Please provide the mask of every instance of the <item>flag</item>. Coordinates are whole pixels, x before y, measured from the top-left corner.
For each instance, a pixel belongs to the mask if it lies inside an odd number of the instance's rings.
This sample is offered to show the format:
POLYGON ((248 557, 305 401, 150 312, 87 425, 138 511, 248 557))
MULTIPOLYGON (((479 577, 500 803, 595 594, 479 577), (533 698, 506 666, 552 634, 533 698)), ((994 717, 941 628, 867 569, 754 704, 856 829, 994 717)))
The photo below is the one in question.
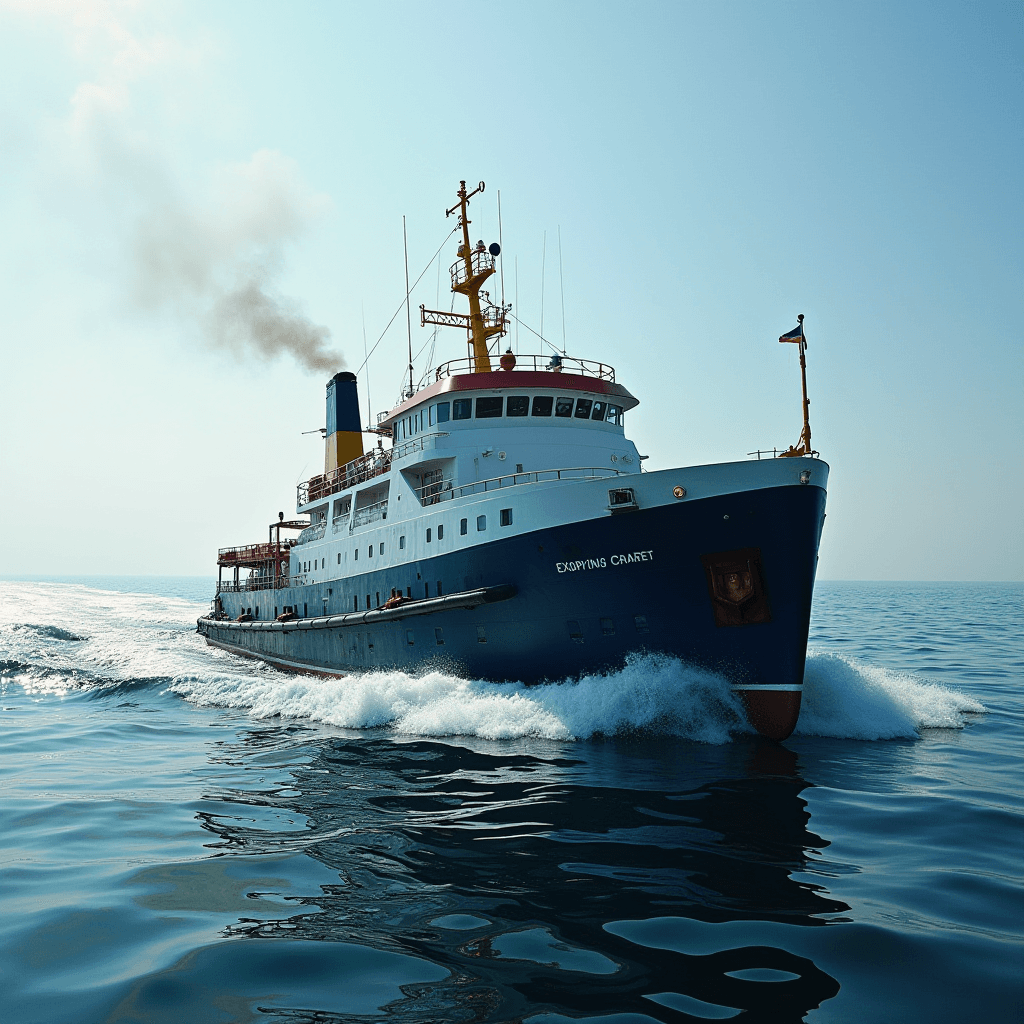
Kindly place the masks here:
POLYGON ((797 343, 802 342, 806 343, 803 332, 803 325, 801 321, 795 329, 779 337, 779 342, 793 342, 797 343))

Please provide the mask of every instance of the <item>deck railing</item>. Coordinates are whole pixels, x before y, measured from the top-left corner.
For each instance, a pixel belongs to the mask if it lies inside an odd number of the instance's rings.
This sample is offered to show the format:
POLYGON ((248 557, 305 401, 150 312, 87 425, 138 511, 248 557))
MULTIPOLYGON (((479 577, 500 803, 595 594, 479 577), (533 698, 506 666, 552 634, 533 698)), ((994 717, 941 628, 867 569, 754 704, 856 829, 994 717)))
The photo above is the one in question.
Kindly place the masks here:
MULTIPOLYGON (((514 373, 520 371, 534 371, 561 372, 593 377, 614 383, 615 379, 615 369, 609 365, 596 361, 561 355, 528 354, 516 356, 514 370, 495 370, 495 385, 514 385, 514 373)), ((474 357, 464 357, 445 362, 437 367, 435 373, 435 381, 454 375, 474 372, 474 357)), ((553 387, 557 382, 554 378, 552 382, 553 387)))
POLYGON ((298 542, 298 538, 287 538, 281 540, 279 546, 276 542, 252 544, 219 549, 218 554, 218 564, 228 566, 274 560, 281 553, 285 553, 298 542))
POLYGON ((386 519, 387 515, 388 500, 386 499, 371 505, 356 509, 352 515, 349 530, 353 530, 358 527, 377 520, 386 519))
POLYGON ((468 483, 460 486, 438 491, 436 483, 425 485, 415 489, 423 506, 516 485, 628 475, 625 471, 603 467, 576 467, 511 474, 468 483))

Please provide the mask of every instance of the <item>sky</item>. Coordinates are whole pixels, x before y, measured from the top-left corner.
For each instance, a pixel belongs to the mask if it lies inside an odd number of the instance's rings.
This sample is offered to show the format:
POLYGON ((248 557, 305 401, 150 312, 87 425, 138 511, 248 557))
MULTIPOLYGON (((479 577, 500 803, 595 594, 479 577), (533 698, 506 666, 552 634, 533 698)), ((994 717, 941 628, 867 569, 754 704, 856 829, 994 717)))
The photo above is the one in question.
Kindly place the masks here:
MULTIPOLYGON (((427 372, 433 334, 415 323, 418 304, 448 309, 447 268, 456 257, 446 213, 461 179, 487 187, 471 204, 472 237, 501 242, 505 299, 523 325, 508 340, 521 354, 549 350, 531 330, 575 356, 608 362, 640 403, 626 423, 650 470, 727 461, 797 442, 802 421, 797 347, 776 341, 805 313, 812 442, 831 469, 819 579, 1024 580, 1023 15, 1019 2, 684 2, 483 4, 137 0, 0 0, 0 299, 3 315, 0 385, 0 574, 215 574, 216 548, 260 540, 279 511, 292 515, 296 483, 322 469, 325 383, 337 369, 356 370, 367 417, 396 404, 408 357, 404 302, 403 216, 411 271, 416 377, 427 372)), ((437 334, 433 363, 465 355, 461 331, 437 334)))

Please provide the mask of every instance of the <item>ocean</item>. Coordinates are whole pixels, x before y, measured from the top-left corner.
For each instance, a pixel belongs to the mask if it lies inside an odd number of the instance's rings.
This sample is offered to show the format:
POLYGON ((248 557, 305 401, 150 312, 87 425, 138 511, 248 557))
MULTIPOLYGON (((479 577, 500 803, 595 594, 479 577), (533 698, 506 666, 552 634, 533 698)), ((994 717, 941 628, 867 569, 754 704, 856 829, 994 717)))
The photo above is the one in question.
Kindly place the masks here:
POLYGON ((463 681, 444 674, 377 673, 332 680, 291 676, 205 646, 194 627, 213 591, 208 578, 94 577, 0 581, 0 1017, 6 1024, 74 1022, 494 1022, 635 1024, 738 1018, 749 1022, 1015 1021, 1024 1015, 1024 697, 1024 586, 1017 584, 828 583, 816 587, 803 710, 796 734, 779 746, 746 730, 722 679, 652 654, 640 655, 618 674, 528 688, 463 681))

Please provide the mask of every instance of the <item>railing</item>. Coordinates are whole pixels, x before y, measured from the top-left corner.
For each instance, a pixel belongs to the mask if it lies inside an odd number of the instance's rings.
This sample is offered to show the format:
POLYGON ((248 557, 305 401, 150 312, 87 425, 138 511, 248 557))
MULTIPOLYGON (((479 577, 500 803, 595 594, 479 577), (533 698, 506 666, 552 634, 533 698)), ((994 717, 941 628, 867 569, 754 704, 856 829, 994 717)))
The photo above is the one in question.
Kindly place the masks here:
POLYGON ((421 450, 425 450, 428 446, 432 446, 434 441, 438 438, 449 436, 449 432, 439 431, 417 437, 394 446, 390 451, 392 462, 400 460, 408 455, 421 450))
POLYGON ((631 475, 624 471, 602 467, 580 467, 529 472, 512 474, 469 483, 447 490, 436 491, 436 484, 428 484, 415 489, 422 505, 426 505, 516 485, 566 480, 588 479, 609 476, 631 475))
MULTIPOLYGON (((495 371, 502 374, 525 370, 534 371, 563 372, 598 378, 614 383, 615 379, 615 369, 609 365, 600 362, 562 355, 516 355, 513 371, 495 371)), ((474 357, 464 357, 441 364, 435 371, 435 379, 440 380, 453 375, 474 372, 474 357)), ((506 380, 498 376, 494 382, 504 384, 506 380)))
POLYGON ((350 514, 347 512, 332 520, 332 533, 337 534, 347 527, 350 514))
MULTIPOLYGON (((470 260, 471 273, 474 278, 494 270, 495 258, 485 250, 474 250, 471 255, 470 260)), ((461 256, 450 268, 453 290, 458 290, 459 286, 464 284, 468 279, 465 259, 461 256)))
POLYGON ((268 561, 277 557, 279 553, 286 552, 299 541, 295 538, 288 538, 281 541, 279 547, 276 542, 252 544, 221 549, 218 552, 218 565, 241 565, 242 563, 268 561))
POLYGON ((295 542, 296 545, 301 545, 321 539, 326 534, 326 520, 323 520, 318 523, 302 531, 295 542))
POLYGON ((353 514, 349 528, 350 531, 358 527, 377 520, 386 519, 388 502, 387 499, 372 505, 356 509, 353 514))
POLYGON ((235 593, 279 589, 299 585, 296 581, 299 577, 285 575, 251 576, 247 579, 236 582, 232 581, 219 581, 217 588, 217 593, 227 592, 235 593))
POLYGON ((338 468, 327 474, 315 476, 297 486, 297 502, 300 506, 319 500, 346 488, 387 473, 390 469, 393 450, 385 450, 378 448, 338 468))

